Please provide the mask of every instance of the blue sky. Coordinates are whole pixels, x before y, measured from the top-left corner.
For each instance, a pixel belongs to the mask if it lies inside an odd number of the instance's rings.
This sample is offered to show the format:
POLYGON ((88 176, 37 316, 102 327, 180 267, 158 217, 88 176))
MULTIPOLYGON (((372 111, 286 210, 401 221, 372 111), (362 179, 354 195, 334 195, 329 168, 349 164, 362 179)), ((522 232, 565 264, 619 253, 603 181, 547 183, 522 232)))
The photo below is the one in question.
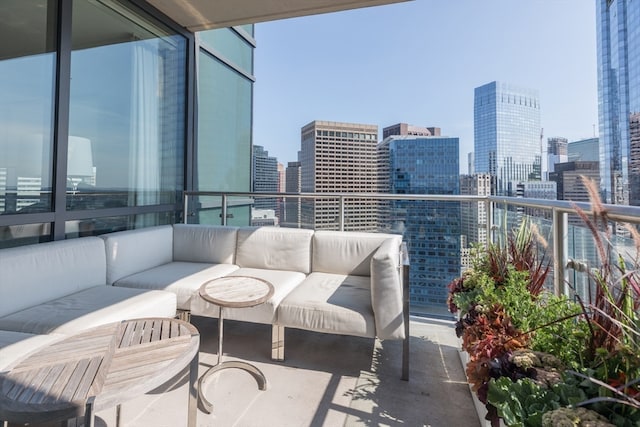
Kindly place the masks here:
POLYGON ((467 170, 467 153, 473 150, 473 89, 495 79, 539 90, 541 103, 541 121, 545 137, 565 136, 569 141, 592 137, 597 126, 597 72, 594 0, 416 0, 405 3, 257 24, 255 32, 258 47, 255 51, 254 122, 254 144, 263 146, 282 163, 296 160, 300 144, 300 127, 314 120, 376 124, 381 128, 400 122, 442 128, 442 135, 460 137, 461 174, 467 170))

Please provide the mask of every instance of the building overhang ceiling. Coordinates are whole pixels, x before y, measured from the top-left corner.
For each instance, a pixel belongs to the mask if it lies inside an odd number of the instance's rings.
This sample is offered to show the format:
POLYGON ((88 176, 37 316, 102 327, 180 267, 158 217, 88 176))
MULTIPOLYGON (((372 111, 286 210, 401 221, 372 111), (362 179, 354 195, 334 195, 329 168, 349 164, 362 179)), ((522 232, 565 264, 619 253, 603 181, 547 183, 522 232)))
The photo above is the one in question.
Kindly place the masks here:
POLYGON ((183 27, 193 32, 210 29, 227 27, 316 14, 341 11, 345 10, 396 3, 409 0, 145 0, 171 18, 183 27))

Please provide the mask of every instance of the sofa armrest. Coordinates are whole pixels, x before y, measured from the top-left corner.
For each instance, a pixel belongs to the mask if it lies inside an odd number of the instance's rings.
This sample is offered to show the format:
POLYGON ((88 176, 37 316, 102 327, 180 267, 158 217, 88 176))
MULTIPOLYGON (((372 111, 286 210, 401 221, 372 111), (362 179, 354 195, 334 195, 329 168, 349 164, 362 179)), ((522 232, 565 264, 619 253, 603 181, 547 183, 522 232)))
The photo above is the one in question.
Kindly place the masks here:
POLYGON ((371 260, 371 295, 376 327, 376 335, 381 339, 405 339, 405 333, 403 305, 403 292, 400 263, 400 247, 397 239, 391 238, 384 241, 376 251, 371 260))

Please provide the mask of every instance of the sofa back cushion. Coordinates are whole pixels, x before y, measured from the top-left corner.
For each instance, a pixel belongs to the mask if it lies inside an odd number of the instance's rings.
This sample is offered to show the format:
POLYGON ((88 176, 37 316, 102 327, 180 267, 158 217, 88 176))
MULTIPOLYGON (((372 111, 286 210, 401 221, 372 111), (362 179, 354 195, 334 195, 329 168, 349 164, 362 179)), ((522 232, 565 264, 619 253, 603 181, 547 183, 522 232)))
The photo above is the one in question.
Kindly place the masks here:
POLYGON ((95 286, 106 284, 105 245, 99 237, 84 237, 70 240, 51 242, 0 250, 0 317, 95 286))
POLYGON ((173 261, 196 262, 219 264, 233 264, 234 262, 238 227, 189 224, 174 224, 173 247, 173 261))
POLYGON ((330 273, 363 276, 370 276, 370 266, 371 258, 383 241, 390 238, 395 239, 399 247, 401 240, 401 236, 378 233, 354 232, 326 231, 315 231, 313 238, 313 247, 312 268, 314 272, 330 273))
POLYGON ((307 274, 311 272, 311 239, 313 235, 313 230, 273 227, 240 227, 238 233, 236 255, 236 264, 244 268, 254 268, 295 271, 307 274))
POLYGON ((173 261, 173 229, 172 225, 166 225, 118 232, 106 234, 99 236, 105 241, 107 266, 107 284, 112 284, 121 278, 173 261))

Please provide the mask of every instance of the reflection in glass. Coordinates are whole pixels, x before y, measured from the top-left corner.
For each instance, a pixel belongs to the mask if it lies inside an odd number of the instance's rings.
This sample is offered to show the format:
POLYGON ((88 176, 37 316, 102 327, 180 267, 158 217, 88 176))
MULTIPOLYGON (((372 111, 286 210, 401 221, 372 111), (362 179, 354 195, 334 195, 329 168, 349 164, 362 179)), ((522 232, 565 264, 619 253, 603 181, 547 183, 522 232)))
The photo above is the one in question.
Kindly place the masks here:
POLYGON ((251 112, 252 82, 214 58, 205 53, 201 53, 199 73, 198 145, 197 184, 196 190, 205 191, 250 191, 251 143, 251 112))
POLYGON ((230 61, 248 74, 253 74, 253 49, 251 45, 230 28, 223 28, 199 32, 198 34, 202 42, 214 49, 226 59, 230 61))
POLYGON ((175 214, 174 210, 169 212, 148 213, 146 214, 117 216, 96 218, 90 218, 81 220, 67 221, 65 224, 65 235, 67 239, 88 236, 94 236, 114 232, 128 230, 138 228, 140 223, 145 224, 163 225, 172 224, 176 222, 175 214))
POLYGON ((32 224, 20 224, 4 226, 0 226, 0 249, 33 244, 44 242, 51 241, 51 223, 34 223, 32 224))
POLYGON ((56 58, 55 49, 55 25, 48 17, 56 14, 48 8, 53 3, 45 0, 1 0, 0 5, 0 16, 4 17, 0 31, 0 80, 0 214, 44 212, 51 210, 53 103, 56 58))
POLYGON ((136 14, 114 1, 93 2, 75 1, 73 5, 70 112, 67 170, 67 210, 79 210, 178 203, 183 184, 183 156, 185 140, 185 82, 186 40, 148 18, 136 14))

